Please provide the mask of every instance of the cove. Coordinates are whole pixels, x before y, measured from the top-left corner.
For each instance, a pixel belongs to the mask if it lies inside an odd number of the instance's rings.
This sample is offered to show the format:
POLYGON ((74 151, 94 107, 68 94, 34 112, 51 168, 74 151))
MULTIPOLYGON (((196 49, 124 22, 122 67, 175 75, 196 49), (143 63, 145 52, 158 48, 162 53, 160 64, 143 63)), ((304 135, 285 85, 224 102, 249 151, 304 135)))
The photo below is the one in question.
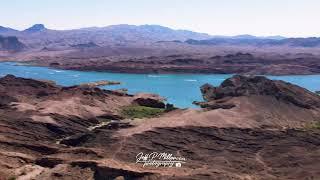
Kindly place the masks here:
MULTIPOLYGON (((191 103, 194 101, 203 101, 199 87, 206 83, 208 83, 217 86, 227 78, 231 77, 231 74, 136 74, 118 73, 96 72, 91 72, 51 69, 52 68, 23 65, 13 62, 0 62, 0 76, 4 76, 8 74, 12 74, 16 76, 28 78, 53 80, 60 85, 69 86, 84 83, 104 80, 119 81, 123 84, 112 86, 104 86, 101 88, 110 89, 116 89, 125 88, 129 90, 128 92, 132 94, 142 92, 158 94, 166 98, 169 103, 171 103, 180 108, 193 108, 197 107, 191 103)), ((300 86, 312 91, 320 90, 320 75, 294 75, 290 76, 266 76, 271 79, 283 80, 300 86)))

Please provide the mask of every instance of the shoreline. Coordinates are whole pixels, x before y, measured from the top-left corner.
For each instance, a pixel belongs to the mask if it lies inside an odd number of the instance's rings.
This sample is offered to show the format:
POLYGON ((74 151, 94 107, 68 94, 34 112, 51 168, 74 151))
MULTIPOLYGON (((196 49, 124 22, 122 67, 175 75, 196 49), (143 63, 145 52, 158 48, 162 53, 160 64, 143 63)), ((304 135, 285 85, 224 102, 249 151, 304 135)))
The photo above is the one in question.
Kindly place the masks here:
MULTIPOLYGON (((27 66, 23 65, 14 65, 20 62, 14 62, 10 61, 5 65, 0 64, 4 71, 0 74, 3 76, 6 74, 13 74, 20 77, 40 79, 49 79, 55 81, 60 85, 72 85, 97 81, 106 80, 106 79, 114 81, 123 82, 123 84, 115 87, 103 87, 107 89, 122 88, 133 90, 128 93, 146 92, 160 94, 168 98, 168 102, 174 104, 180 108, 198 108, 192 102, 197 101, 201 101, 202 99, 200 92, 198 88, 205 83, 208 82, 218 85, 224 80, 232 76, 232 74, 156 74, 139 74, 119 73, 115 73, 91 71, 61 70, 50 67, 41 66, 37 66, 33 64, 27 66), (177 86, 181 89, 187 90, 181 93, 178 93, 179 90, 173 86, 177 86), (33 73, 23 73, 25 72, 33 72, 33 73), (36 76, 32 74, 37 72, 36 76), (153 88, 158 86, 157 90, 153 88), (4 70, 8 68, 8 71, 4 70)), ((319 75, 294 75, 290 76, 264 76, 276 80, 281 80, 301 86, 313 92, 317 91, 320 89, 315 85, 320 83, 319 79, 319 75)))
POLYGON ((35 62, 34 60, 24 61, 4 60, 0 60, 0 63, 16 63, 23 64, 20 66, 22 66, 43 67, 51 69, 60 70, 75 71, 84 72, 98 72, 103 73, 122 74, 126 74, 130 75, 131 74, 135 74, 140 75, 138 74, 145 75, 229 75, 231 76, 237 74, 247 76, 272 76, 276 77, 295 76, 307 76, 320 75, 320 73, 313 73, 299 74, 295 73, 287 74, 278 73, 272 74, 261 74, 241 73, 206 73, 200 72, 201 70, 193 72, 169 71, 152 72, 144 71, 138 71, 141 69, 132 69, 128 71, 127 71, 123 69, 119 70, 115 69, 111 70, 105 70, 97 68, 95 69, 72 68, 67 68, 55 66, 45 65, 41 63, 35 62))

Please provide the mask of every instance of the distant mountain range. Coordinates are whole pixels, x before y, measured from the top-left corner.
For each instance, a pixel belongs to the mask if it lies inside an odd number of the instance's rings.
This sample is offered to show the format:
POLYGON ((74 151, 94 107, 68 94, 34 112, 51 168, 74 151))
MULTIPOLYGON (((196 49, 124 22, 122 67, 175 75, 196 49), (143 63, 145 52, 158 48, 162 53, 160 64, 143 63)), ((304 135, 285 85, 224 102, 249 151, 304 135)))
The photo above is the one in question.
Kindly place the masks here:
POLYGON ((46 32, 54 31, 57 32, 78 32, 76 33, 83 32, 90 33, 94 32, 101 33, 103 32, 118 36, 124 36, 128 33, 134 35, 138 35, 142 37, 147 36, 151 39, 155 39, 167 41, 172 40, 178 41, 192 39, 199 40, 203 40, 213 38, 230 39, 228 38, 235 39, 273 39, 277 40, 284 39, 287 37, 279 36, 272 36, 260 37, 249 35, 249 34, 233 36, 210 35, 205 33, 200 33, 187 30, 176 30, 166 27, 158 25, 139 25, 141 26, 122 24, 118 25, 114 25, 103 27, 94 27, 84 28, 69 30, 52 30, 48 29, 42 24, 36 24, 22 31, 20 31, 7 27, 0 26, 0 34, 15 34, 17 35, 23 32, 29 33, 46 32))
MULTIPOLYGON (((46 28, 43 24, 36 24, 31 27, 21 31, 6 27, 0 26, 0 34, 4 37, 16 37, 21 44, 28 49, 47 49, 84 48, 95 48, 107 46, 122 46, 133 45, 141 47, 142 46, 149 46, 153 43, 164 43, 169 42, 178 44, 195 45, 203 45, 216 46, 220 45, 227 46, 283 46, 306 47, 316 47, 320 46, 320 38, 288 38, 280 36, 274 36, 260 37, 249 35, 227 36, 213 36, 208 34, 195 32, 186 30, 175 30, 170 28, 157 25, 141 25, 141 26, 122 24, 103 27, 95 27, 67 30, 54 30, 46 28)), ((3 41, 0 45, 4 51, 7 45, 3 45, 3 41)), ((18 51, 26 49, 19 45, 18 51)), ((16 40, 11 42, 16 45, 16 40)))
POLYGON ((212 38, 221 39, 252 39, 250 40, 259 39, 272 39, 277 40, 286 39, 286 37, 282 36, 265 36, 259 37, 261 36, 255 36, 247 34, 243 34, 245 35, 229 36, 212 36, 212 38))
POLYGON ((186 30, 175 30, 165 27, 157 25, 143 25, 139 26, 122 24, 123 25, 115 25, 104 27, 95 27, 85 28, 70 30, 54 30, 48 29, 42 24, 36 24, 22 31, 15 30, 11 28, 4 27, 0 27, 0 35, 16 36, 22 39, 26 39, 30 42, 30 38, 36 38, 39 40, 46 40, 45 44, 49 44, 51 43, 55 44, 60 43, 60 44, 67 43, 74 45, 79 44, 83 44, 91 42, 102 45, 107 44, 113 43, 146 42, 153 42, 165 40, 168 41, 178 40, 183 41, 190 39, 194 39, 201 40, 207 39, 211 37, 210 35, 203 33, 199 33, 186 30))
POLYGON ((223 45, 244 46, 259 46, 257 47, 266 46, 280 46, 301 47, 316 47, 320 46, 320 38, 313 37, 307 38, 272 38, 268 37, 264 38, 234 38, 230 37, 232 38, 215 38, 204 40, 198 40, 190 39, 186 41, 185 42, 185 43, 195 45, 223 45))

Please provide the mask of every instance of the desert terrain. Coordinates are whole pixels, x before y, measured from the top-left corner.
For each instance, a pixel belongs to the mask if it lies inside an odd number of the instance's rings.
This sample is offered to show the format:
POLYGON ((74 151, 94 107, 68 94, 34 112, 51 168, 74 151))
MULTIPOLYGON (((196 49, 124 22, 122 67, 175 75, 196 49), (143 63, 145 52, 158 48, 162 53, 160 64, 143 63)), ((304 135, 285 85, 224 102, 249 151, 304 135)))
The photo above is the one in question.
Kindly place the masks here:
POLYGON ((143 94, 131 95, 122 90, 115 91, 103 90, 91 84, 68 87, 62 87, 51 82, 28 79, 8 75, 0 79, 0 178, 5 179, 194 179, 319 179, 320 142, 319 138, 320 96, 300 87, 281 81, 274 81, 261 77, 235 76, 225 81, 217 88, 206 83, 201 88, 205 102, 194 102, 200 105, 202 109, 177 109, 163 103, 163 99, 157 95, 143 94), (145 166, 136 162, 139 152, 148 153, 155 152, 172 154, 187 159, 180 167, 163 167, 145 166))
POLYGON ((20 31, 4 27, 0 27, 0 61, 22 61, 37 65, 63 69, 115 72, 138 73, 199 73, 222 74, 249 74, 272 75, 315 74, 320 74, 319 53, 320 43, 319 38, 288 38, 279 36, 257 37, 248 35, 232 36, 216 36, 184 30, 176 30, 156 25, 135 26, 131 25, 118 25, 96 28, 95 27, 61 31, 48 29, 43 24, 37 24, 25 30, 20 31))
POLYGON ((0 61, 13 61, 25 64, 72 70, 135 73, 193 73, 216 74, 238 74, 226 80, 218 87, 208 84, 199 87, 203 97, 203 102, 194 102, 199 108, 179 109, 168 103, 159 95, 142 93, 129 95, 126 89, 112 90, 99 89, 99 85, 109 85, 122 83, 107 80, 66 87, 47 80, 30 79, 8 75, 0 78, 0 179, 119 179, 236 179, 243 180, 266 179, 320 179, 320 173, 320 96, 301 87, 282 81, 270 80, 260 75, 304 75, 320 73, 320 38, 290 38, 278 36, 258 37, 248 35, 232 36, 216 36, 184 30, 177 30, 155 25, 134 26, 130 25, 120 25, 69 30, 57 30, 47 29, 43 24, 37 24, 22 31, 0 26, 0 61), (170 154, 185 159, 171 167, 155 166, 137 162, 138 153, 148 154, 153 152, 170 154))

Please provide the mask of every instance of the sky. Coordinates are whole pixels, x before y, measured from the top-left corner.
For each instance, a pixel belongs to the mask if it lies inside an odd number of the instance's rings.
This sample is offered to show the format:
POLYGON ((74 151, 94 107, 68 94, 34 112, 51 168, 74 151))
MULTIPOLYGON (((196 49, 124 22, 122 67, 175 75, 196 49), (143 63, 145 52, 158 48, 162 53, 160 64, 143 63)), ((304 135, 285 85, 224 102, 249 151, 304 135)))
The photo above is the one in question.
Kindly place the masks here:
POLYGON ((0 7, 0 26, 10 27, 21 30, 37 23, 45 24, 49 29, 72 29, 96 26, 100 27, 118 24, 131 24, 135 25, 154 24, 166 26, 175 29, 185 29, 200 32, 208 33, 212 35, 231 35, 248 34, 260 36, 267 36, 280 35, 290 37, 301 37, 320 36, 320 0, 1 0, 0 7))

